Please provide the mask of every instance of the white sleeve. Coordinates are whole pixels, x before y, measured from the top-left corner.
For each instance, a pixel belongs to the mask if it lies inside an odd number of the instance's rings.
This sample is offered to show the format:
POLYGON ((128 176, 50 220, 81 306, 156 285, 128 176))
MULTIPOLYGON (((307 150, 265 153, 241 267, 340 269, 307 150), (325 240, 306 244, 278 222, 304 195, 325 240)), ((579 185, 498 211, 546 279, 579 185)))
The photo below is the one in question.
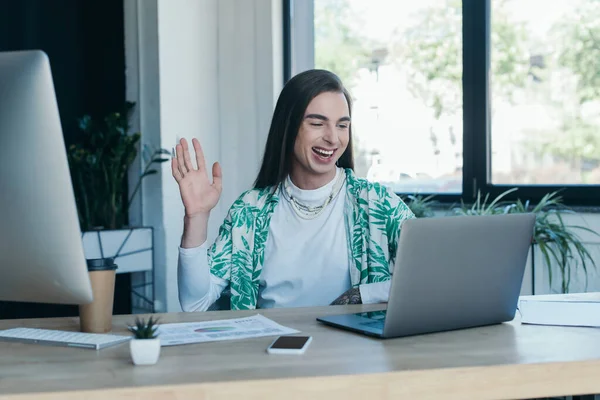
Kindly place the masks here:
POLYGON ((384 303, 388 302, 389 294, 391 286, 391 279, 386 281, 367 284, 363 284, 359 286, 362 302, 364 304, 384 303))
POLYGON ((208 262, 207 247, 205 242, 200 246, 193 248, 183 248, 179 247, 178 272, 178 282, 179 300, 183 311, 206 311, 220 296, 222 292, 228 285, 228 281, 220 278, 210 273, 210 268, 208 262))

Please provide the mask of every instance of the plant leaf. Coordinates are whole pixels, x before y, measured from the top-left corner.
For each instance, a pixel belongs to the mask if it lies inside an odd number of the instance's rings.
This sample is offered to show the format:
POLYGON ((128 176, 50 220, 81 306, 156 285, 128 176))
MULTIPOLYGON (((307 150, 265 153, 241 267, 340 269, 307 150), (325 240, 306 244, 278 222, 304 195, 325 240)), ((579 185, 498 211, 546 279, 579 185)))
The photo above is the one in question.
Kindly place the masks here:
POLYGON ((151 175, 157 174, 159 172, 156 170, 149 170, 145 172, 144 172, 141 177, 145 177, 151 175))

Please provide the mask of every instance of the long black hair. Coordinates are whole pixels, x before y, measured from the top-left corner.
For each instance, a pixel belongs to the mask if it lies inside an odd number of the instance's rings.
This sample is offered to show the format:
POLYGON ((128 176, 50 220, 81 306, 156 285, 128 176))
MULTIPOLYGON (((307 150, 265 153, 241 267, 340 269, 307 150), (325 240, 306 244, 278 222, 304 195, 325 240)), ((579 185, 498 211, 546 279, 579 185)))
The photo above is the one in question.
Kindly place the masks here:
MULTIPOLYGON (((255 188, 261 189, 280 184, 290 174, 295 141, 309 103, 318 95, 325 92, 335 92, 344 94, 351 114, 352 107, 351 96, 344 87, 339 77, 330 71, 313 69, 298 74, 288 81, 280 93, 273 115, 261 167, 254 184, 255 188)), ((348 146, 336 164, 342 168, 354 168, 352 133, 350 125, 348 146)))

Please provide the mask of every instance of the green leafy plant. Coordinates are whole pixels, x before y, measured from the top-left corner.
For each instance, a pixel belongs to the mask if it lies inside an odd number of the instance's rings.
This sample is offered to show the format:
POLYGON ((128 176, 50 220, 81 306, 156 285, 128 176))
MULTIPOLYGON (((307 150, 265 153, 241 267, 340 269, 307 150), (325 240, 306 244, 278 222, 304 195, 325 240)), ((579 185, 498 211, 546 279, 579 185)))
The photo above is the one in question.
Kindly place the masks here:
POLYGON ((550 286, 552 286, 553 274, 553 263, 559 268, 561 275, 561 293, 569 293, 572 272, 578 268, 583 270, 587 284, 589 267, 597 268, 595 262, 577 232, 587 232, 599 236, 598 233, 589 228, 578 225, 568 225, 564 222, 563 214, 574 214, 574 211, 564 205, 558 191, 546 194, 535 206, 530 205, 530 201, 522 202, 519 198, 514 202, 500 201, 507 195, 517 190, 515 187, 502 193, 489 203, 489 194, 482 199, 481 192, 477 196, 476 201, 469 207, 462 203, 460 207, 454 208, 454 215, 489 215, 515 213, 532 213, 536 215, 532 245, 538 245, 548 272, 550 286))
POLYGON ((157 172, 152 166, 170 160, 163 155, 170 154, 169 150, 160 149, 149 153, 145 148, 144 157, 145 167, 130 197, 127 197, 127 186, 128 170, 138 155, 138 144, 141 136, 139 132, 131 133, 129 122, 135 103, 127 102, 122 112, 109 113, 101 122, 94 121, 88 114, 79 119, 79 127, 82 133, 77 142, 69 147, 67 153, 77 206, 81 229, 86 230, 94 228, 118 229, 127 225, 128 212, 133 199, 139 189, 142 179, 157 172))
POLYGON ((133 334, 136 339, 153 339, 158 336, 157 332, 158 326, 158 319, 153 319, 153 317, 150 317, 147 322, 142 318, 136 318, 134 325, 129 325, 128 330, 133 334))
POLYGON ((502 198, 517 190, 515 187, 502 193, 488 204, 489 196, 489 192, 483 199, 480 191, 479 190, 475 201, 469 208, 464 203, 461 199, 461 206, 454 209, 455 215, 487 215, 504 214, 508 213, 513 206, 512 204, 501 203, 502 198))
POLYGON ((417 218, 424 218, 433 217, 434 215, 433 205, 437 203, 433 200, 435 195, 424 196, 416 194, 407 196, 403 200, 417 218))

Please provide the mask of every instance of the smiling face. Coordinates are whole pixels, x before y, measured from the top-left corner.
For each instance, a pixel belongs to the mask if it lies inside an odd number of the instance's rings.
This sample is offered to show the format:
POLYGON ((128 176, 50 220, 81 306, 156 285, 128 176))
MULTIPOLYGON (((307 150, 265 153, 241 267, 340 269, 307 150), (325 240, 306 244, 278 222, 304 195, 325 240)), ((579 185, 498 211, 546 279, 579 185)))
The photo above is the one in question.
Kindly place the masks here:
POLYGON ((291 172, 291 177, 294 184, 303 189, 313 189, 323 186, 332 180, 335 175, 336 162, 346 150, 350 139, 350 114, 347 100, 342 92, 324 92, 315 97, 309 104, 306 110, 295 141, 291 172))

